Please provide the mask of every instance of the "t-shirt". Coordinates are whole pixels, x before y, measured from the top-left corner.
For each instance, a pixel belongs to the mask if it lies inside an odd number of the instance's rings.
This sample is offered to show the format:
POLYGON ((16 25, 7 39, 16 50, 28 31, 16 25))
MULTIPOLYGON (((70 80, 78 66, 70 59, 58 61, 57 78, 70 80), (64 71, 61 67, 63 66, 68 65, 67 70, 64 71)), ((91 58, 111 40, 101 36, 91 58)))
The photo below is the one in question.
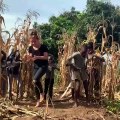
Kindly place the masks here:
MULTIPOLYGON (((44 54, 44 52, 48 52, 48 48, 44 45, 41 45, 39 49, 37 50, 33 49, 33 48, 31 45, 28 49, 28 52, 32 54, 32 57, 34 57, 34 55, 37 56, 43 56, 44 54)), ((48 60, 42 60, 38 59, 34 61, 34 67, 39 67, 48 65, 48 60)))
POLYGON ((76 52, 72 54, 68 59, 73 59, 74 57, 74 65, 79 68, 84 69, 85 69, 85 58, 81 56, 80 52, 76 52))
POLYGON ((68 61, 70 61, 72 65, 73 63, 73 67, 74 65, 73 69, 72 67, 70 68, 71 74, 71 78, 72 80, 79 79, 80 80, 81 78, 84 82, 85 79, 86 81, 88 77, 87 74, 85 63, 85 58, 81 56, 83 55, 80 54, 80 52, 76 52, 72 54, 68 59, 68 61), (80 70, 74 70, 74 67, 77 68, 78 69, 82 69, 80 70))

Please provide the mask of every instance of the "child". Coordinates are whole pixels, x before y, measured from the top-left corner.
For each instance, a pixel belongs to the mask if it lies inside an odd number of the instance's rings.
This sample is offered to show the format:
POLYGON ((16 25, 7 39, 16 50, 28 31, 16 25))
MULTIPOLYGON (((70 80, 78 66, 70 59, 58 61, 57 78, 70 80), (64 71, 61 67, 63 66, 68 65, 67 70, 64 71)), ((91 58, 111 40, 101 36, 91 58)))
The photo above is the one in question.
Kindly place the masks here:
POLYGON ((49 98, 49 100, 52 99, 53 94, 53 90, 54 78, 54 70, 57 69, 58 69, 54 62, 54 59, 52 55, 48 57, 48 69, 46 73, 45 83, 44 90, 44 100, 46 100, 46 96, 48 92, 49 98))
POLYGON ((17 88, 18 86, 17 91, 17 99, 19 94, 19 98, 23 97, 22 96, 22 80, 20 78, 20 62, 21 62, 20 58, 20 54, 19 50, 14 51, 14 49, 13 49, 9 56, 7 58, 7 67, 8 81, 8 93, 9 99, 12 99, 12 89, 13 79, 14 77, 17 81, 17 88))

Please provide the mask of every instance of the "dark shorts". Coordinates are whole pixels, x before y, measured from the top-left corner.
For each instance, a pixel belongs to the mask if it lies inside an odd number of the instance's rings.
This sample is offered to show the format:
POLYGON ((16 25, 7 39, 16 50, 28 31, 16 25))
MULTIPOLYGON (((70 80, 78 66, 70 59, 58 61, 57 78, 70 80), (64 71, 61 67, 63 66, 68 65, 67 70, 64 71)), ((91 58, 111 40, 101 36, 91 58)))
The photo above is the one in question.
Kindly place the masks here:
POLYGON ((8 76, 9 74, 18 75, 19 74, 19 70, 20 66, 16 66, 14 67, 8 67, 7 70, 8 76))

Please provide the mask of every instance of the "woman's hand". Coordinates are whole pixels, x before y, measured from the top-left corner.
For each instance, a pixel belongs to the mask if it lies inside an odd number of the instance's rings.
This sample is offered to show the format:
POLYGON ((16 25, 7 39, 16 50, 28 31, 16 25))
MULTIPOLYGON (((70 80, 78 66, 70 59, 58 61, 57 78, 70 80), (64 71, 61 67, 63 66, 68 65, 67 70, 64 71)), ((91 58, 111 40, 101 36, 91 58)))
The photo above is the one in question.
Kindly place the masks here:
POLYGON ((33 55, 35 56, 31 58, 33 62, 34 61, 36 60, 39 59, 39 56, 37 56, 33 55))
POLYGON ((23 56, 23 60, 25 60, 27 62, 31 61, 32 57, 31 55, 26 54, 23 56))
POLYGON ((43 60, 48 60, 48 53, 45 52, 43 56, 38 56, 34 55, 34 58, 33 56, 32 61, 34 61, 38 59, 43 60))

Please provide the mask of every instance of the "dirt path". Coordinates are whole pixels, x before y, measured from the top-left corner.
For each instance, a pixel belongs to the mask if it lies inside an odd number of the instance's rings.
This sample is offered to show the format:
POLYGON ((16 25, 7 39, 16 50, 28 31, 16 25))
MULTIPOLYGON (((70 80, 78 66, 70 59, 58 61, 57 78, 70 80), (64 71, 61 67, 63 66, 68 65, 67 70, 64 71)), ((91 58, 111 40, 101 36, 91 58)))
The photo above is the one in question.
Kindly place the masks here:
MULTIPOLYGON (((104 108, 100 106, 91 104, 92 105, 86 106, 86 102, 85 104, 84 101, 81 101, 79 105, 79 107, 75 108, 73 108, 73 103, 68 101, 64 101, 66 102, 54 102, 54 109, 51 105, 48 109, 48 119, 55 120, 119 120, 119 118, 117 118, 117 116, 110 113, 104 108)), ((35 102, 26 101, 26 102, 23 101, 18 103, 20 107, 24 107, 32 110, 37 112, 41 112, 43 114, 45 111, 45 104, 42 106, 38 108, 34 108, 35 102)), ((22 117, 17 118, 14 120, 41 120, 41 118, 37 117, 24 116, 22 117)))
MULTIPOLYGON (((71 101, 67 99, 62 100, 58 101, 58 98, 60 98, 60 96, 57 96, 57 98, 55 97, 53 102, 54 106, 49 104, 47 116, 47 119, 45 120, 120 120, 117 115, 114 114, 107 111, 105 107, 95 104, 93 104, 87 105, 84 98, 80 100, 79 104, 80 105, 76 108, 73 107, 74 103, 71 101)), ((5 101, 2 97, 0 100, 0 120, 41 120, 44 118, 46 109, 46 104, 44 103, 41 107, 35 108, 36 101, 33 101, 33 99, 24 99, 20 101, 12 103, 12 106, 11 103, 9 105, 9 101, 5 101), (30 114, 28 115, 24 113, 18 112, 15 107, 15 111, 11 109, 12 107, 14 110, 14 106, 17 106, 17 110, 19 108, 24 110, 32 111, 34 115, 34 113, 40 114, 38 115, 42 117, 32 116, 30 114), (1 105, 4 104, 6 104, 6 107, 7 105, 5 112, 5 116, 7 113, 10 119, 7 118, 3 119, 3 117, 1 117, 1 110, 5 108, 1 105), (10 110, 7 109, 9 109, 10 106, 10 109, 10 110), (6 110, 8 110, 7 112, 6 110), (8 113, 9 112, 9 115, 8 113)))

